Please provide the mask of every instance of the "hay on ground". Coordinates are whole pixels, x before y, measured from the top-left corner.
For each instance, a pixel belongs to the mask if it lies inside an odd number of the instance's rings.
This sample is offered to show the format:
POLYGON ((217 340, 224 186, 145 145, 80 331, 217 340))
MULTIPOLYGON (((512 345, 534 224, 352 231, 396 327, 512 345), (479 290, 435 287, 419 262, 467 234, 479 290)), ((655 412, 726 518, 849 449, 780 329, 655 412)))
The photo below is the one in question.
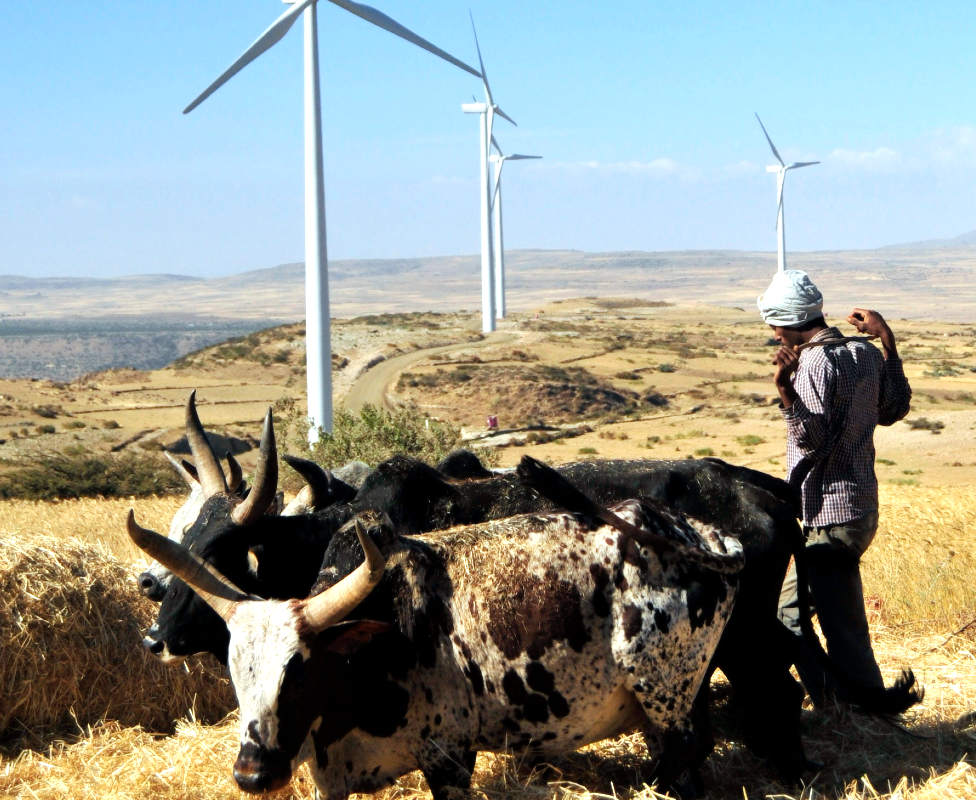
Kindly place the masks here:
POLYGON ((140 647, 141 636, 153 619, 157 607, 137 594, 134 568, 124 565, 98 545, 86 544, 75 539, 37 535, 26 536, 6 532, 0 550, 0 736, 7 738, 27 733, 35 739, 51 732, 113 720, 155 731, 170 731, 175 721, 193 710, 200 719, 214 720, 223 717, 233 705, 232 694, 215 661, 202 662, 186 670, 167 667, 140 647))

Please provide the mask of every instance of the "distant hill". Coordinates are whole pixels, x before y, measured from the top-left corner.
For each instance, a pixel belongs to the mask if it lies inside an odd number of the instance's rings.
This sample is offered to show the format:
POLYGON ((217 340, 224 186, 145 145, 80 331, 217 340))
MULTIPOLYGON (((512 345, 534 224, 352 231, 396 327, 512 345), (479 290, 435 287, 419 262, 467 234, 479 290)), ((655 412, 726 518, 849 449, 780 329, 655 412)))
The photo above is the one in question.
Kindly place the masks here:
POLYGON ((908 243, 894 246, 886 249, 905 248, 936 249, 941 248, 947 248, 966 247, 976 245, 976 230, 948 239, 934 239, 908 243))

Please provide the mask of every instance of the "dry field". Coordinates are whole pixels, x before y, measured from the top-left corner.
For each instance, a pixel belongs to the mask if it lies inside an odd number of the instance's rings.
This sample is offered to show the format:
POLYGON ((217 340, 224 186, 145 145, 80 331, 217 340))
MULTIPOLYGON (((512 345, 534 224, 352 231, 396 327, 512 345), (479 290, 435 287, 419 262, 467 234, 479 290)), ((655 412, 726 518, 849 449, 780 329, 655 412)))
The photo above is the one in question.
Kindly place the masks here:
MULTIPOLYGON (((954 635, 976 616, 976 457, 972 453, 976 414, 976 329, 948 323, 893 320, 915 396, 911 418, 928 420, 915 430, 903 422, 877 434, 883 527, 863 566, 878 658, 889 680, 909 664, 928 689, 924 704, 899 725, 846 711, 804 711, 802 724, 809 755, 826 766, 806 789, 782 786, 738 744, 731 704, 720 678, 715 685, 719 746, 704 768, 707 798, 964 798, 976 800, 976 768, 969 766, 976 742, 976 626, 954 635)), ((503 463, 515 463, 524 452, 562 462, 582 457, 681 458, 714 455, 781 475, 784 458, 782 421, 771 401, 768 336, 751 311, 700 306, 651 306, 612 301, 576 300, 544 306, 506 321, 499 336, 429 358, 419 351, 392 381, 392 400, 413 400, 429 413, 454 420, 477 434, 486 414, 497 414, 506 432, 492 441, 512 444, 501 451, 503 463), (529 422, 554 428, 583 416, 592 430, 576 437, 545 441, 554 430, 524 430, 529 422)), ((181 407, 189 388, 200 388, 202 416, 208 427, 252 437, 265 405, 285 395, 301 398, 304 379, 296 328, 262 337, 244 353, 214 348, 180 367, 151 373, 118 372, 94 377, 86 384, 3 382, 12 430, 42 405, 58 406, 57 434, 9 438, 0 456, 29 455, 31 448, 76 444, 100 448, 178 435, 181 407)), ((79 714, 80 732, 38 732, 24 739, 5 739, 0 752, 0 797, 63 798, 242 798, 229 775, 238 737, 233 716, 216 726, 184 718, 171 736, 154 720, 144 728, 95 723, 79 714)), ((162 530, 180 501, 170 498, 156 501, 0 502, 0 536, 8 553, 31 555, 19 573, 13 556, 0 561, 0 586, 28 588, 44 608, 84 595, 67 590, 103 574, 137 603, 131 580, 142 567, 121 529, 125 510, 135 502, 141 521, 162 530), (61 565, 47 582, 62 582, 50 595, 43 593, 47 560, 61 565), (76 575, 63 562, 74 552, 91 562, 76 575)), ((655 798, 643 781, 639 735, 597 745, 554 763, 552 771, 532 773, 506 756, 480 756, 473 793, 497 800, 609 797, 655 798)), ((465 341, 475 324, 470 316, 356 320, 337 336, 343 389, 370 379, 364 367, 376 356, 465 341)), ((118 698, 136 674, 145 697, 173 695, 167 675, 136 672, 154 667, 135 666, 118 680, 118 698)), ((9 685, 6 602, 0 595, 0 719, 9 685)), ((421 777, 413 773, 382 794, 382 800, 427 797, 421 777)), ((138 650, 137 631, 119 629, 88 646, 138 650)), ((54 643, 65 615, 55 612, 32 636, 54 643)), ((85 684, 71 668, 77 699, 64 692, 65 712, 81 710, 85 684)), ((301 772, 282 796, 311 797, 308 777, 301 772)), ((220 686, 211 664, 203 662, 190 677, 220 686)), ((52 695, 44 680, 64 681, 39 669, 33 696, 52 695)), ((29 416, 34 427, 49 418, 29 416)))
MULTIPOLYGON (((968 546, 976 530, 976 496, 957 487, 884 487, 882 498, 883 527, 865 562, 865 581, 879 659, 889 679, 904 665, 911 665, 928 690, 924 704, 899 726, 839 709, 826 713, 804 710, 802 727, 810 756, 826 764, 803 797, 860 798, 976 798, 976 772, 967 760, 976 745, 976 642, 967 632, 951 637, 976 610, 976 561, 968 546)), ((43 798, 240 798, 229 772, 236 754, 237 727, 232 716, 219 725, 204 725, 187 718, 178 724, 175 735, 159 737, 157 728, 124 727, 112 722, 60 739, 34 737, 25 743, 9 742, 0 758, 0 796, 43 798)), ((550 774, 532 773, 508 757, 487 754, 479 757, 475 793, 496 800, 532 800, 605 796, 654 798, 641 777, 642 745, 639 735, 603 743, 556 762, 550 774)), ((77 501, 59 504, 7 503, 0 505, 0 523, 9 547, 40 538, 50 546, 52 535, 66 537, 64 548, 95 542, 128 566, 135 555, 122 534, 121 521, 127 501, 77 501)), ((769 771, 750 757, 738 742, 723 683, 717 679, 719 747, 704 768, 708 798, 800 797, 799 789, 777 785, 769 771)), ((411 774, 382 794, 382 800, 427 796, 419 774, 411 774)), ((176 500, 141 502, 139 516, 159 527, 176 506, 176 500)), ((302 771, 282 797, 312 797, 306 774, 302 771)), ((42 674, 34 688, 39 694, 50 690, 42 674)), ((133 691, 122 677, 119 692, 133 691)), ((134 634, 130 648, 139 648, 134 634)))

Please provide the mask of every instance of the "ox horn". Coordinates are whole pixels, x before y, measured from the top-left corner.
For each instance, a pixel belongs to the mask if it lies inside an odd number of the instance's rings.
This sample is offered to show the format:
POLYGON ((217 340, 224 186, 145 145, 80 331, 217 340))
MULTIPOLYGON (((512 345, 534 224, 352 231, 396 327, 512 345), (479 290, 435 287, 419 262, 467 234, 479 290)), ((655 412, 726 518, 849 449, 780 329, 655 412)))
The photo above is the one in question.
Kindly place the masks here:
POLYGON ((382 554, 369 537, 362 523, 357 519, 355 523, 355 529, 365 556, 365 561, 351 573, 336 584, 322 593, 305 601, 303 605, 305 618, 311 629, 317 633, 339 622, 355 609, 370 593, 379 582, 384 572, 386 563, 382 554))
POLYGON ((208 439, 198 416, 195 405, 195 390, 190 393, 186 408, 186 434, 189 445, 197 466, 201 485, 206 498, 227 492, 227 485, 223 471, 208 439))
POLYGON ((183 479, 191 489, 199 483, 195 468, 186 461, 175 458, 169 451, 163 451, 166 457, 177 472, 183 479))
POLYGON ((278 465, 271 407, 269 409, 264 420, 258 461, 255 474, 254 484, 245 500, 235 507, 231 513, 232 520, 239 525, 251 525, 266 512, 274 499, 277 491, 278 473, 278 465))
POLYGON ((137 546, 185 582, 226 621, 230 620, 239 603, 248 597, 215 569, 199 559, 185 547, 152 530, 139 526, 135 519, 134 512, 131 508, 127 520, 127 533, 137 546))
POLYGON ((286 454, 282 456, 286 463, 305 479, 308 491, 302 490, 307 496, 308 502, 313 511, 319 510, 326 506, 330 497, 330 484, 332 480, 332 474, 313 461, 286 454))
POLYGON ((228 489, 232 494, 236 494, 241 485, 243 478, 243 471, 239 463, 233 455, 228 452, 227 459, 229 472, 228 489))

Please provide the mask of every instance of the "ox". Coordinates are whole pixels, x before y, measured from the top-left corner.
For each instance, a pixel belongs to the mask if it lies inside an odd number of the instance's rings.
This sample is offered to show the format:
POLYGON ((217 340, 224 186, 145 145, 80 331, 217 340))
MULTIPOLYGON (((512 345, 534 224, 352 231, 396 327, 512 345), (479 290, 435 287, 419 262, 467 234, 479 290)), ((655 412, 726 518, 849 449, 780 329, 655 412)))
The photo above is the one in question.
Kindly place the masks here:
MULTIPOLYGON (((585 486, 599 504, 608 505, 630 497, 659 501, 689 516, 722 529, 739 540, 746 552, 746 566, 740 578, 739 598, 712 665, 727 675, 741 709, 744 739, 755 754, 770 759, 785 780, 796 782, 807 767, 799 729, 800 704, 805 695, 789 671, 801 642, 777 620, 778 593, 791 556, 805 569, 805 550, 796 517, 798 502, 795 493, 785 482, 756 471, 713 460, 665 462, 586 462, 558 468, 576 486, 585 486)), ((551 511, 562 507, 559 501, 541 497, 513 473, 459 482, 448 480, 436 470, 412 459, 397 456, 376 467, 350 503, 339 503, 314 516, 293 519, 256 518, 246 531, 232 521, 232 512, 239 500, 221 493, 208 500, 207 513, 197 521, 191 549, 247 591, 263 597, 281 599, 307 597, 316 578, 316 567, 335 530, 357 514, 372 510, 388 515, 399 533, 417 533, 512 516, 519 513, 551 511), (248 567, 248 549, 257 551, 260 578, 248 567)), ((225 661, 229 634, 222 620, 182 582, 176 581, 145 644, 172 664, 193 652, 209 650, 225 661)), ((910 671, 890 690, 873 690, 850 681, 827 665, 845 688, 845 698, 875 713, 901 713, 921 698, 910 671)), ((818 656, 824 652, 810 625, 804 625, 806 641, 818 656)), ((707 686, 701 697, 702 713, 707 712, 707 686)))
POLYGON ((372 792, 412 770, 421 768, 436 800, 444 800, 453 788, 469 788, 476 752, 514 749, 541 759, 642 727, 650 757, 658 760, 655 777, 664 786, 700 757, 689 715, 734 600, 743 551, 737 540, 710 526, 695 524, 661 504, 628 501, 613 507, 614 526, 575 514, 528 515, 411 538, 399 535, 376 515, 366 515, 369 533, 358 519, 333 537, 323 565, 331 586, 310 600, 272 601, 249 597, 179 545, 137 525, 130 511, 128 530, 134 542, 190 584, 226 622, 230 632, 229 667, 241 710, 241 744, 233 775, 242 790, 262 793, 284 787, 298 763, 309 760, 317 790, 326 798, 344 798, 351 792, 372 792))

